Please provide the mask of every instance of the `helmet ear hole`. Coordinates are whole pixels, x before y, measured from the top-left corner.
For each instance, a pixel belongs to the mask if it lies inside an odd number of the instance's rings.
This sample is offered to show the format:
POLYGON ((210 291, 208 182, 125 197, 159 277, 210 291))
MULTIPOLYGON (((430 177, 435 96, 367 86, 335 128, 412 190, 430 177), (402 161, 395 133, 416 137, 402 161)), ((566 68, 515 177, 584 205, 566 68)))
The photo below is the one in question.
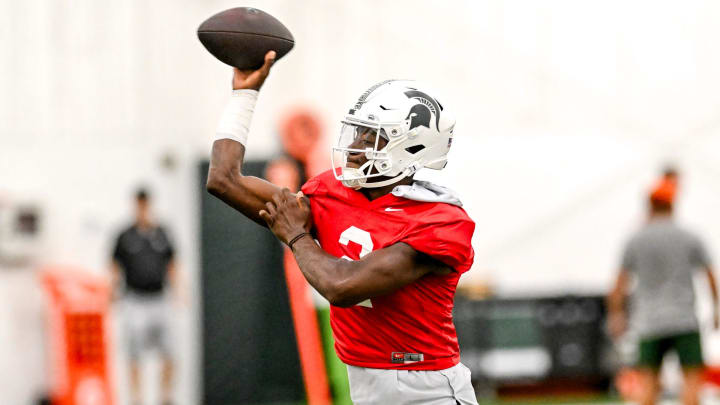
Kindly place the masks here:
POLYGON ((425 146, 421 144, 417 144, 419 145, 416 145, 405 148, 406 151, 411 154, 415 154, 421 151, 421 150, 425 149, 425 146))

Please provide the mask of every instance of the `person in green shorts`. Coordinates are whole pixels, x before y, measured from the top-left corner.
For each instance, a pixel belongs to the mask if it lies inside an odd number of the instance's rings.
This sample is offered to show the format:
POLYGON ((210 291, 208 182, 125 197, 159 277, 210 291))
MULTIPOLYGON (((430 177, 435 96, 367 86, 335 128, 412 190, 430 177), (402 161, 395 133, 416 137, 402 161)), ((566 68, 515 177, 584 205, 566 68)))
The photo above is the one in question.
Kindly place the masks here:
POLYGON ((718 329, 718 296, 710 260, 704 246, 696 236, 680 227, 673 220, 673 207, 677 178, 674 171, 668 170, 661 182, 653 189, 649 199, 649 219, 645 226, 630 239, 623 254, 622 265, 614 286, 608 297, 608 324, 610 332, 616 338, 622 335, 629 327, 639 338, 637 369, 641 374, 644 388, 640 399, 642 405, 655 405, 660 390, 658 373, 664 356, 668 351, 676 351, 683 369, 684 385, 682 399, 683 405, 697 405, 702 379, 703 362, 698 321, 694 310, 695 294, 693 288, 693 274, 698 271, 704 272, 712 294, 713 326, 718 329), (626 311, 626 299, 628 295, 630 300, 626 311))

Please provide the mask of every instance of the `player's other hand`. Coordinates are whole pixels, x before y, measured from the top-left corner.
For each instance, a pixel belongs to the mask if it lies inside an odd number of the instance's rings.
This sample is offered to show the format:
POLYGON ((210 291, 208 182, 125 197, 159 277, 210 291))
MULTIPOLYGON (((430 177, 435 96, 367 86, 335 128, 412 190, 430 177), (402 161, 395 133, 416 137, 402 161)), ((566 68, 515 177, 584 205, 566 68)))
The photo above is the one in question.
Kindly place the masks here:
POLYGON ((260 211, 259 215, 268 225, 271 230, 279 240, 286 244, 296 236, 305 232, 309 232, 311 228, 310 206, 309 199, 300 192, 296 195, 292 194, 288 188, 284 188, 273 196, 273 202, 266 202, 266 208, 260 211))
POLYGON ((233 68, 234 73, 232 83, 234 90, 243 89, 248 89, 259 90, 268 76, 276 57, 276 51, 269 51, 265 56, 264 62, 263 66, 256 70, 241 70, 237 68, 233 68))

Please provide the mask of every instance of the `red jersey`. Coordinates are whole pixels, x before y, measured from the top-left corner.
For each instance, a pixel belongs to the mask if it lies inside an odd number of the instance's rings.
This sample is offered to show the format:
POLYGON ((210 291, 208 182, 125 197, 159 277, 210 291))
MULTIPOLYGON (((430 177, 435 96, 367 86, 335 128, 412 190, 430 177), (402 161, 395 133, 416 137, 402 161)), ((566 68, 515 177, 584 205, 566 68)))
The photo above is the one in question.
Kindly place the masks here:
POLYGON ((454 270, 445 275, 429 274, 387 295, 378 297, 348 308, 331 306, 331 324, 336 343, 335 350, 344 363, 361 367, 388 369, 439 370, 455 366, 459 361, 459 349, 452 314, 456 286, 461 274, 471 267, 474 255, 471 240, 475 225, 462 208, 446 203, 416 201, 388 194, 371 201, 360 192, 343 186, 330 170, 311 179, 301 189, 310 199, 315 236, 324 250, 334 256, 357 260, 372 251, 402 242, 448 265, 454 270))

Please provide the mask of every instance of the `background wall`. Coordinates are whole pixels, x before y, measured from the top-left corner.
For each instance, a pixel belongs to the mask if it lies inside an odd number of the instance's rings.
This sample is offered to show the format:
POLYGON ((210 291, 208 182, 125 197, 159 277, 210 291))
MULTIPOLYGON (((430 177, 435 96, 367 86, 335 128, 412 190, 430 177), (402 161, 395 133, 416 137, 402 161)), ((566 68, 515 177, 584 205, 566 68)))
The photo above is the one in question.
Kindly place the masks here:
MULTIPOLYGON (((323 115, 329 135, 338 131, 337 122, 353 99, 372 83, 391 77, 421 79, 442 90, 444 103, 457 111, 456 139, 446 171, 421 174, 458 190, 478 225, 475 237, 476 266, 463 283, 489 283, 501 294, 605 292, 616 269, 621 245, 644 218, 644 195, 664 161, 675 162, 683 174, 679 218, 701 234, 716 257, 720 257, 720 193, 717 186, 720 175, 720 51, 715 43, 720 31, 720 4, 711 0, 679 3, 544 1, 393 1, 270 0, 245 2, 277 16, 296 35, 296 48, 274 67, 257 106, 248 157, 266 157, 277 151, 276 122, 293 105, 311 106, 323 115)), ((195 29, 204 18, 237 2, 176 0, 106 2, 86 1, 0 0, 0 193, 5 200, 32 200, 42 205, 44 240, 40 264, 65 263, 102 273, 107 266, 113 232, 130 220, 131 193, 140 182, 154 189, 156 213, 172 230, 189 285, 196 285, 198 272, 197 241, 196 161, 207 157, 216 121, 229 91, 230 69, 213 59, 196 40, 195 29)), ((17 294, 0 294, 0 321, 14 331, 27 330, 24 342, 41 341, 41 331, 23 322, 40 313, 41 299, 23 299, 37 294, 33 270, 10 269, 0 272, 0 286, 17 294)), ((182 331, 181 390, 190 403, 197 397, 197 294, 179 322, 182 331)), ((13 380, 14 364, 42 371, 42 356, 28 346, 26 351, 1 345, 0 375, 13 380)), ((0 394, 1 403, 22 403, 41 382, 22 379, 0 394)))

